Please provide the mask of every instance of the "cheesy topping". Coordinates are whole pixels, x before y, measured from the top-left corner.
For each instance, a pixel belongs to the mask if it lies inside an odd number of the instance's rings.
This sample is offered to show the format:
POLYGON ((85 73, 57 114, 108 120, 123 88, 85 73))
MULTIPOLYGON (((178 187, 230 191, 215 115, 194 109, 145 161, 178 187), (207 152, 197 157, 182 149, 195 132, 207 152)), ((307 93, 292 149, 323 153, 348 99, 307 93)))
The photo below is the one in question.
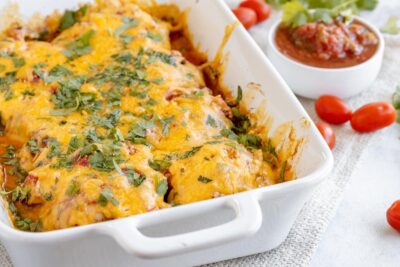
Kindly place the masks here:
POLYGON ((200 63, 206 63, 206 57, 194 50, 185 32, 183 15, 173 6, 157 6, 145 11, 130 1, 99 1, 93 5, 85 5, 74 11, 68 10, 63 15, 56 13, 48 17, 37 31, 21 33, 23 27, 15 25, 3 33, 0 43, 0 96, 2 159, 2 194, 7 203, 15 226, 22 230, 45 231, 83 225, 132 215, 235 193, 280 182, 291 177, 285 160, 281 158, 268 138, 257 131, 257 127, 240 103, 242 91, 239 87, 237 100, 228 103, 212 88, 208 88, 200 63))

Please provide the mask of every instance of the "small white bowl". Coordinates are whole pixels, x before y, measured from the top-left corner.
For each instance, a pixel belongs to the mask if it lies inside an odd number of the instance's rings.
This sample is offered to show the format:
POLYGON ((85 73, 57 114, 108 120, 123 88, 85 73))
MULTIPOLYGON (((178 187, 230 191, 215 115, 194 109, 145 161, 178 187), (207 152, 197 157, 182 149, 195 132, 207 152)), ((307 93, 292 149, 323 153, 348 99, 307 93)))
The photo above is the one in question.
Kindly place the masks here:
POLYGON ((276 30, 281 22, 279 21, 273 25, 269 33, 267 55, 270 60, 295 94, 308 98, 315 99, 322 95, 334 95, 341 98, 347 98, 355 95, 359 93, 370 86, 376 78, 380 70, 382 63, 384 48, 384 40, 380 32, 375 27, 359 17, 354 18, 366 25, 375 33, 379 40, 378 48, 374 55, 366 61, 360 64, 354 66, 341 68, 322 68, 310 66, 290 58, 282 53, 277 47, 275 41, 275 36, 276 30))

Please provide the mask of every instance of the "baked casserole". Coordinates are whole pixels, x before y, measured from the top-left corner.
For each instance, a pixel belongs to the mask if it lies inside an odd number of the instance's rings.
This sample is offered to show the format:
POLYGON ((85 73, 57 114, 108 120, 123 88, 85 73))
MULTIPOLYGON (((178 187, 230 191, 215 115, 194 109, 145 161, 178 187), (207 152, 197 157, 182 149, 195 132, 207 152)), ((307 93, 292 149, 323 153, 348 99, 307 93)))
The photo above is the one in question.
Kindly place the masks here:
POLYGON ((34 231, 46 231, 99 222, 227 195, 286 181, 294 178, 289 158, 292 154, 273 138, 268 138, 268 126, 256 124, 255 116, 242 103, 242 90, 239 86, 236 96, 225 94, 220 80, 223 75, 223 56, 210 61, 192 45, 185 21, 185 13, 170 5, 142 5, 144 1, 104 1, 89 5, 83 5, 78 9, 52 14, 37 24, 22 26, 18 23, 11 24, 1 35, 0 48, 0 85, 2 192, 15 226, 21 230, 34 231))

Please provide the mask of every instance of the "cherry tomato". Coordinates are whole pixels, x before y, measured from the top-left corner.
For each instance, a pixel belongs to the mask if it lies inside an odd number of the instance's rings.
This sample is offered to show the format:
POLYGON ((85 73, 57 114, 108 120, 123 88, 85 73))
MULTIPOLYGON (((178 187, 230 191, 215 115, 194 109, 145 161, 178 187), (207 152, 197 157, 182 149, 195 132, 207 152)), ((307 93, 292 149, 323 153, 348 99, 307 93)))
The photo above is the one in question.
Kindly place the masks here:
POLYGON ((235 15, 237 18, 243 25, 246 29, 250 29, 257 21, 257 16, 254 10, 253 10, 249 8, 242 7, 238 7, 232 10, 235 15))
POLYGON ((264 2, 260 0, 245 0, 247 1, 243 1, 239 6, 249 8, 255 11, 257 16, 257 21, 258 23, 266 20, 269 18, 271 11, 271 9, 269 5, 264 2))
POLYGON ((386 215, 388 223, 395 229, 398 231, 400 231, 400 200, 396 200, 387 211, 386 215))
POLYGON ((392 105, 386 102, 375 102, 363 106, 354 112, 351 118, 351 125, 353 129, 361 133, 374 131, 388 126, 392 124, 396 119, 396 111, 392 105))
POLYGON ((336 141, 336 137, 334 132, 330 125, 324 122, 318 122, 316 125, 321 134, 327 143, 330 148, 333 149, 335 145, 336 141))
POLYGON ((324 95, 319 97, 315 104, 315 110, 319 117, 329 123, 336 124, 341 124, 346 122, 351 119, 352 111, 350 107, 343 101, 339 98, 335 96, 328 95, 324 95))

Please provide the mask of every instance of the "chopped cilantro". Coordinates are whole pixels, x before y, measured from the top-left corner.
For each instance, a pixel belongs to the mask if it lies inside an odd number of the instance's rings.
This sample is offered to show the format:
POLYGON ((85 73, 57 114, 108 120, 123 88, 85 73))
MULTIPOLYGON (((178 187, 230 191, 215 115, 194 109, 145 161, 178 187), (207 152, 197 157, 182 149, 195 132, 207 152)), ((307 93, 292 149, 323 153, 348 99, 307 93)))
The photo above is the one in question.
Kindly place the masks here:
POLYGON ((72 179, 69 184, 67 188, 66 193, 68 196, 72 197, 79 193, 80 189, 80 184, 74 179, 72 179))
POLYGON ((11 193, 11 199, 13 202, 17 201, 24 202, 28 201, 30 193, 30 191, 29 187, 25 186, 24 187, 18 186, 12 190, 11 193))
POLYGON ((236 103, 239 104, 242 99, 243 95, 242 89, 239 85, 237 91, 236 103))
POLYGON ((130 184, 134 185, 136 187, 140 186, 144 181, 146 178, 147 177, 143 174, 141 174, 132 169, 128 169, 125 173, 130 184))
POLYGON ((128 35, 124 34, 120 34, 122 35, 119 35, 120 40, 122 41, 124 45, 128 45, 133 39, 133 36, 128 35))
POLYGON ((167 117, 163 119, 159 119, 157 120, 161 123, 162 129, 162 133, 164 136, 168 136, 170 129, 170 125, 175 118, 174 116, 171 116, 167 117))
POLYGON ((132 88, 131 93, 130 91, 130 95, 136 97, 140 99, 145 99, 147 97, 147 93, 143 91, 143 92, 136 91, 138 90, 136 88, 132 88))
POLYGON ((71 27, 82 17, 86 14, 87 9, 87 5, 84 5, 75 11, 70 10, 66 10, 60 20, 59 26, 58 27, 59 31, 63 31, 71 27))
POLYGON ((52 158, 61 154, 61 148, 59 142, 54 138, 49 138, 47 141, 47 145, 49 148, 49 150, 47 154, 47 158, 51 159, 52 158))
POLYGON ((206 184, 212 181, 212 179, 210 179, 204 176, 200 175, 197 179, 199 182, 206 184))
POLYGON ((149 83, 146 78, 144 73, 143 73, 138 70, 132 70, 124 66, 108 66, 102 71, 93 76, 89 81, 94 82, 98 85, 102 85, 108 83, 112 83, 117 86, 131 86, 137 84, 142 85, 146 85, 149 83))
POLYGON ((281 166, 281 169, 279 175, 279 182, 284 182, 285 180, 286 169, 287 165, 287 161, 284 161, 281 166))
POLYGON ((261 148, 261 139, 259 136, 252 134, 240 134, 238 140, 239 143, 243 145, 247 148, 250 148, 257 149, 261 148))
POLYGON ((132 18, 126 17, 122 17, 122 25, 118 28, 117 28, 115 32, 116 36, 119 36, 124 32, 130 28, 136 27, 139 24, 138 21, 132 18))
POLYGON ((166 64, 176 66, 176 60, 174 56, 172 55, 157 51, 151 50, 147 50, 146 53, 147 57, 148 55, 147 63, 150 64, 155 62, 156 61, 160 61, 166 64))
POLYGON ((168 190, 168 183, 167 179, 161 179, 163 180, 158 180, 157 182, 157 186, 156 191, 159 196, 164 196, 168 190))
POLYGON ((13 63, 15 68, 19 68, 25 65, 25 63, 26 63, 24 58, 13 57, 13 63))
POLYGON ((92 112, 100 108, 101 102, 97 101, 95 93, 89 93, 81 92, 80 89, 81 86, 85 81, 83 77, 75 77, 62 81, 58 82, 60 86, 51 99, 54 105, 56 110, 51 112, 51 115, 58 116, 64 116, 69 114, 75 111, 82 110, 92 112))
POLYGON ((51 69, 48 75, 45 79, 45 80, 46 83, 50 83, 56 81, 64 77, 72 74, 72 71, 71 71, 63 66, 61 65, 57 65, 51 69))
POLYGON ((119 205, 119 201, 115 198, 110 188, 106 187, 100 194, 98 201, 99 205, 104 207, 107 206, 108 202, 110 202, 115 206, 119 205))
POLYGON ((212 116, 208 115, 207 118, 206 125, 208 125, 215 128, 216 126, 217 128, 217 123, 216 121, 212 116))
POLYGON ((83 139, 78 137, 79 136, 75 136, 71 138, 69 143, 67 152, 68 154, 72 153, 81 148, 84 146, 84 141, 83 139))
POLYGON ((46 201, 51 201, 53 198, 53 196, 51 192, 48 192, 43 195, 43 196, 46 201))
POLYGON ((172 163, 170 161, 164 160, 151 160, 148 162, 150 167, 155 170, 160 172, 164 172, 165 171, 170 167, 172 163))
POLYGON ((36 222, 32 220, 34 219, 28 218, 22 218, 18 216, 15 219, 15 223, 16 227, 24 231, 27 231, 36 232, 41 230, 43 226, 40 217, 36 222))
POLYGON ((35 92, 33 90, 29 90, 27 89, 22 92, 23 99, 25 99, 27 97, 35 96, 35 92))
POLYGON ((150 129, 155 127, 155 125, 153 121, 148 121, 146 122, 138 122, 133 125, 130 129, 127 135, 126 139, 136 144, 139 144, 150 145, 146 140, 145 138, 147 133, 145 129, 150 129))
POLYGON ((118 54, 112 56, 113 59, 118 62, 127 64, 128 63, 132 61, 133 59, 133 55, 129 52, 126 53, 118 54))
POLYGON ((40 152, 40 149, 37 142, 37 139, 34 138, 30 139, 27 143, 28 148, 29 148, 32 154, 36 154, 40 152))
POLYGON ((86 54, 90 53, 92 50, 90 45, 90 41, 93 36, 96 32, 94 30, 90 30, 85 33, 75 40, 67 44, 66 48, 63 52, 63 53, 67 58, 71 60, 86 54))
POLYGON ((161 42, 163 39, 161 35, 156 33, 151 32, 147 32, 146 34, 146 38, 147 37, 156 42, 161 42))
POLYGON ((16 77, 16 72, 9 72, 5 74, 5 77, 0 77, 0 92, 4 94, 4 99, 6 100, 10 100, 13 96, 13 92, 10 85, 16 81, 15 75, 16 77))
POLYGON ((97 114, 92 115, 89 120, 93 125, 104 128, 109 129, 116 127, 117 124, 120 118, 122 112, 118 109, 114 109, 108 114, 104 116, 101 116, 97 114))
POLYGON ((221 135, 232 140, 236 141, 238 140, 238 136, 231 130, 227 128, 225 128, 220 131, 220 133, 221 135))

